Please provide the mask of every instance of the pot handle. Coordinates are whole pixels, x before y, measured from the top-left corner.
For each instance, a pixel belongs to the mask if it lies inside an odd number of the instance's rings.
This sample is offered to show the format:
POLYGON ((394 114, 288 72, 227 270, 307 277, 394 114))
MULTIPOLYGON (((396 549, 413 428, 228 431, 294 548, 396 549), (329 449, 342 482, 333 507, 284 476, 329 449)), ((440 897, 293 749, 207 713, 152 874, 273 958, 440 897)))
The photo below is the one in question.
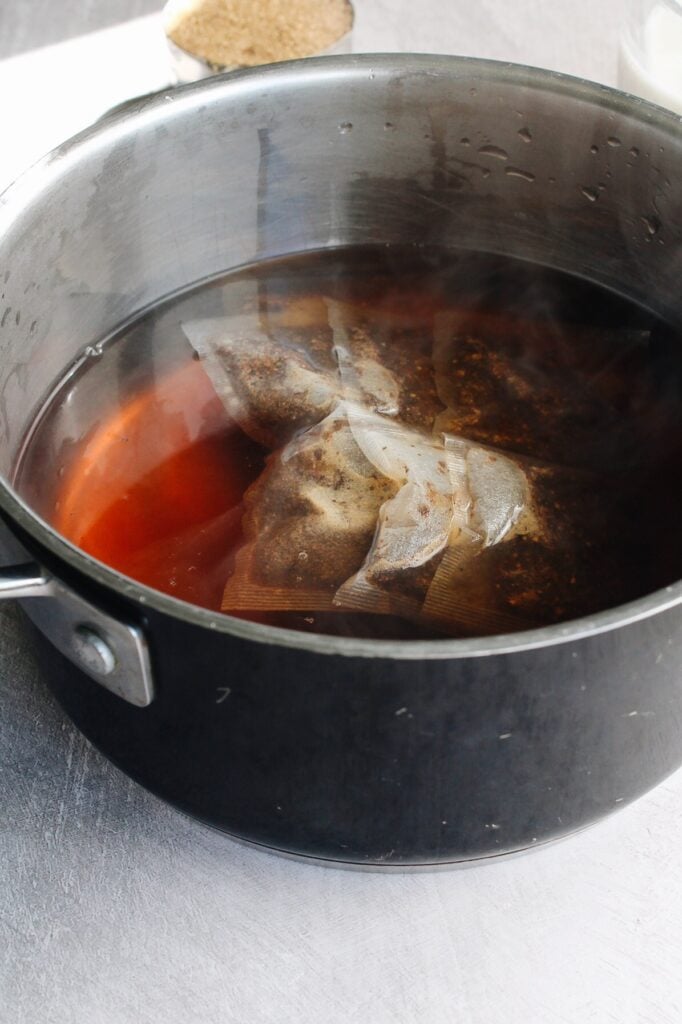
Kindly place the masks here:
POLYGON ((35 563, 24 563, 0 569, 0 599, 19 599, 28 616, 59 651, 95 681, 116 695, 138 707, 147 707, 155 697, 149 650, 143 631, 137 626, 119 620, 84 598, 35 563))
POLYGON ((40 569, 37 565, 30 563, 0 568, 0 600, 44 596, 49 588, 49 579, 40 569))

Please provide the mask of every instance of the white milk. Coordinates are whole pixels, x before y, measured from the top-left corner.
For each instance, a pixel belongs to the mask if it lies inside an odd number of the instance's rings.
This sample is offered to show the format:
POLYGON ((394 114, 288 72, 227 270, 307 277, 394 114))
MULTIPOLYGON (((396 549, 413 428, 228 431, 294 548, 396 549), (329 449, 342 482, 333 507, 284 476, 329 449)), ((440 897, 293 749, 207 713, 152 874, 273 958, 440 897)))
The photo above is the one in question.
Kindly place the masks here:
POLYGON ((682 114, 682 6, 676 10, 658 3, 650 12, 641 33, 639 46, 624 36, 621 43, 619 65, 619 84, 622 89, 682 114))

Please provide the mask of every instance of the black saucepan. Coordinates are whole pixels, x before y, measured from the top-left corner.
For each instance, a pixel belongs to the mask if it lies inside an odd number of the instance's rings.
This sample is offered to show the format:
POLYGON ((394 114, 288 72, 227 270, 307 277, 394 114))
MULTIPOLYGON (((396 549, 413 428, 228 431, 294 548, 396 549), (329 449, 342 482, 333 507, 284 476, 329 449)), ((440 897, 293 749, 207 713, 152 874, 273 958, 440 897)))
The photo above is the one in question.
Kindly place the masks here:
POLYGON ((682 763, 682 583, 587 619, 509 636, 466 640, 376 641, 301 634, 212 614, 140 586, 75 549, 38 517, 12 488, 12 474, 35 417, 54 386, 88 349, 144 309, 194 283, 265 258, 341 245, 422 242, 510 254, 585 276, 672 318, 682 309, 682 129, 678 117, 628 96, 581 81, 523 67, 446 57, 382 55, 303 61, 226 76, 133 105, 61 147, 24 176, 0 199, 0 494, 5 562, 0 591, 19 599, 37 627, 49 685, 83 733, 128 774, 181 809, 230 834, 273 849, 338 862, 375 865, 424 865, 482 858, 533 847, 581 828, 637 797, 682 763), (463 153, 463 137, 505 152, 487 176, 463 153))

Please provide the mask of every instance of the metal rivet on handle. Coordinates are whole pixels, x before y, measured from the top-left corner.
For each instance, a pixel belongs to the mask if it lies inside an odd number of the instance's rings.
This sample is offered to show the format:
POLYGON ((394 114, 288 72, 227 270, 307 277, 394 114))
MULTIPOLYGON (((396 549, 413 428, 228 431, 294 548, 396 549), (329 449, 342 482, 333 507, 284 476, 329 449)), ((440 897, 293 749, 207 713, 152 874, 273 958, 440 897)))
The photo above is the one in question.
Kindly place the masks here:
POLYGON ((83 624, 76 627, 74 632, 72 644, 74 652, 81 665, 91 672, 104 676, 111 674, 116 666, 116 657, 111 647, 101 635, 91 627, 83 624))

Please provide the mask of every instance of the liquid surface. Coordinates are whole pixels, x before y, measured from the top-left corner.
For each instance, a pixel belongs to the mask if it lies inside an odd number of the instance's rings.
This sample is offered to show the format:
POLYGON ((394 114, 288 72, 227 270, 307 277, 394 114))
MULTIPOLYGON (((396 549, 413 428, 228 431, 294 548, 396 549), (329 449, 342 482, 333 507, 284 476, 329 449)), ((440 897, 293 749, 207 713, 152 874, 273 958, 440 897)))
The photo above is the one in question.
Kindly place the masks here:
MULTIPOLYGON (((467 592, 521 614, 516 629, 571 618, 631 600, 682 576, 682 548, 677 527, 682 446, 682 371, 680 337, 649 313, 586 282, 536 267, 481 255, 382 249, 337 251, 262 264, 176 298, 140 319, 65 383, 42 416, 16 474, 17 487, 34 509, 83 550, 129 577, 181 599, 219 612, 243 542, 244 493, 261 477, 272 449, 246 435, 235 423, 181 326, 198 318, 234 316, 262 334, 307 332, 313 343, 330 331, 320 299, 358 308, 373 337, 403 373, 431 374, 433 349, 446 323, 452 405, 450 429, 476 443, 509 453, 542 480, 544 509, 554 540, 544 545, 502 544, 485 552, 483 591, 476 571, 466 582, 467 592)), ((497 632, 495 616, 478 624, 436 624, 400 614, 299 607, 295 610, 225 609, 243 617, 308 631, 361 636, 403 638, 497 632)), ((420 419, 404 392, 409 417, 420 419)), ((428 416, 443 415, 438 402, 428 416)))

